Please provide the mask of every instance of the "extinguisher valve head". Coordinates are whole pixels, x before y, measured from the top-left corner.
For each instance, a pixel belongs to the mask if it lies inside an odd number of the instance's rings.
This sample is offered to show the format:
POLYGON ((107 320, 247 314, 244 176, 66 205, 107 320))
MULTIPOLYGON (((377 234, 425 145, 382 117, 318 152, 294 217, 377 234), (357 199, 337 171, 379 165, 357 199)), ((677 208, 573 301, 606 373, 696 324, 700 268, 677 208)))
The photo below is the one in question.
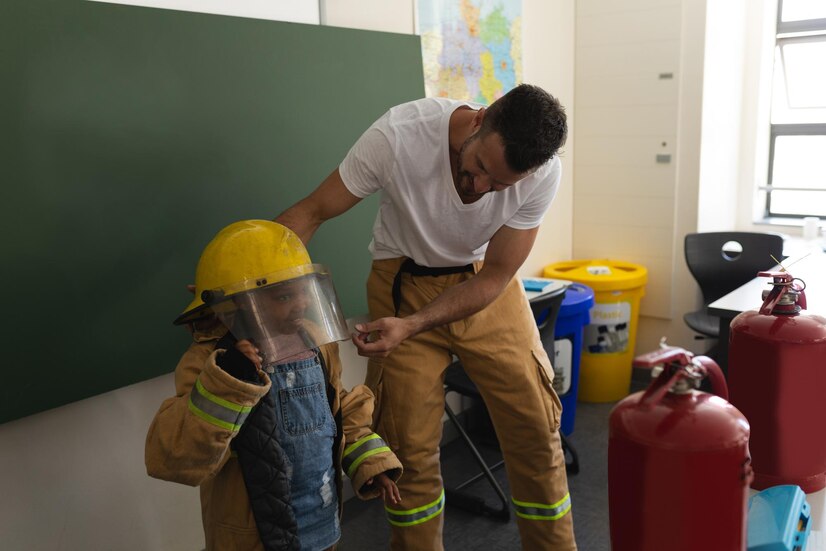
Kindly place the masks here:
POLYGON ((673 394, 685 394, 699 387, 699 380, 688 378, 679 378, 670 389, 669 392, 673 394))
POLYGON ((757 277, 772 277, 774 284, 782 284, 790 282, 793 280, 793 276, 789 272, 785 271, 761 271, 757 273, 757 277))
POLYGON ((684 365, 674 366, 676 369, 680 369, 685 375, 677 380, 669 391, 675 394, 684 394, 699 388, 701 381, 706 377, 706 369, 702 364, 695 362, 693 356, 690 362, 684 365))
POLYGON ((788 274, 781 274, 788 277, 773 277, 772 289, 765 289, 762 293, 762 298, 764 302, 764 307, 760 313, 773 314, 783 314, 790 315, 799 313, 801 310, 806 308, 806 302, 805 291, 806 285, 804 281, 798 278, 793 278, 788 274), (771 295, 772 299, 767 301, 771 295))
POLYGON ((757 273, 758 277, 772 277, 772 289, 762 292, 763 304, 759 309, 759 313, 765 315, 782 314, 793 315, 806 308, 805 284, 802 280, 795 278, 785 268, 781 271, 762 271, 757 273))

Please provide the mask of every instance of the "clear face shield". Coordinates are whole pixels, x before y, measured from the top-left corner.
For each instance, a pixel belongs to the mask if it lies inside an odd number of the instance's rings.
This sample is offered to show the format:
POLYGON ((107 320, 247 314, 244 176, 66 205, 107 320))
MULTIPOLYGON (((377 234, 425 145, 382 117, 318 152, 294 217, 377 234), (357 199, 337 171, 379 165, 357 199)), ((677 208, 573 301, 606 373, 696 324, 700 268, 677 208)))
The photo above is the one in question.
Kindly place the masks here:
POLYGON ((325 344, 348 339, 349 334, 330 273, 325 266, 313 264, 259 278, 255 280, 204 292, 203 299, 238 340, 246 339, 252 341, 259 351, 265 367, 325 344))

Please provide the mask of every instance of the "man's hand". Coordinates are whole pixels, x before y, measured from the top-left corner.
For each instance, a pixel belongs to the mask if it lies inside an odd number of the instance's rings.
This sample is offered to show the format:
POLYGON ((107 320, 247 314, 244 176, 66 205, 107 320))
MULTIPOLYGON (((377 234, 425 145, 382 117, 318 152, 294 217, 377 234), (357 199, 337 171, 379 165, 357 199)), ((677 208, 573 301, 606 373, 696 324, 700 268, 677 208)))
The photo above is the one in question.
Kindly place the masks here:
POLYGON ((400 494, 397 486, 394 481, 389 478, 384 472, 370 479, 366 483, 366 485, 374 485, 378 488, 382 499, 386 505, 397 504, 401 502, 400 494))
POLYGON ((392 317, 386 317, 371 322, 355 325, 356 330, 360 332, 353 335, 352 340, 358 351, 359 355, 367 357, 386 357, 403 341, 413 335, 415 331, 407 319, 392 317))

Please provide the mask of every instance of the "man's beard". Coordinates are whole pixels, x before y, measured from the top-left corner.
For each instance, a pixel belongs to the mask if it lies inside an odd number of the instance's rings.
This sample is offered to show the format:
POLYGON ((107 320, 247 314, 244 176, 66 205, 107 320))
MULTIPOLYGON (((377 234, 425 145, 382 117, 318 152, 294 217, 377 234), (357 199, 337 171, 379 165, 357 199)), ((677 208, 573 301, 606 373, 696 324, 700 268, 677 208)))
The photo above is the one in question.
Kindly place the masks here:
POLYGON ((473 186, 473 174, 463 170, 462 158, 467 146, 474 140, 479 137, 475 134, 465 141, 459 151, 457 161, 457 180, 456 184, 457 192, 462 196, 479 198, 487 192, 477 193, 473 186))

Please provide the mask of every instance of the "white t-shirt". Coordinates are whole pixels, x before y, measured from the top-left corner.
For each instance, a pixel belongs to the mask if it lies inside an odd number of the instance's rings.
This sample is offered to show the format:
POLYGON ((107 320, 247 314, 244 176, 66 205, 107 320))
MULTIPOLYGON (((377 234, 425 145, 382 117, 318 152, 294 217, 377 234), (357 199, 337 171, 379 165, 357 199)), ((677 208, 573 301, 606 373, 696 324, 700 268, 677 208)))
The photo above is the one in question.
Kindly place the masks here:
POLYGON ((380 208, 373 227, 373 238, 369 248, 375 260, 407 256, 418 264, 431 267, 460 266, 482 259, 492 235, 503 225, 516 229, 529 229, 538 226, 556 193, 561 176, 561 163, 556 155, 530 175, 505 190, 487 193, 473 203, 463 204, 455 188, 449 160, 448 133, 451 114, 462 105, 477 109, 479 105, 439 98, 427 98, 393 107, 372 125, 353 146, 339 167, 344 184, 351 193, 361 198, 381 190, 380 208))

